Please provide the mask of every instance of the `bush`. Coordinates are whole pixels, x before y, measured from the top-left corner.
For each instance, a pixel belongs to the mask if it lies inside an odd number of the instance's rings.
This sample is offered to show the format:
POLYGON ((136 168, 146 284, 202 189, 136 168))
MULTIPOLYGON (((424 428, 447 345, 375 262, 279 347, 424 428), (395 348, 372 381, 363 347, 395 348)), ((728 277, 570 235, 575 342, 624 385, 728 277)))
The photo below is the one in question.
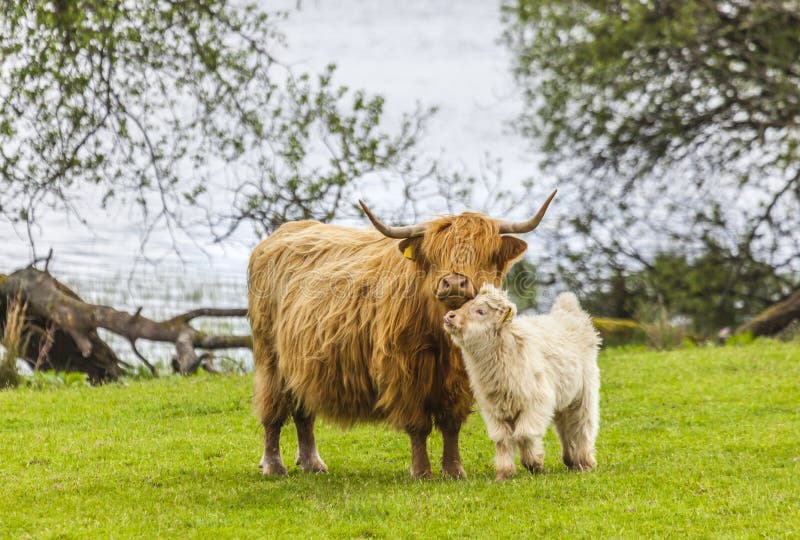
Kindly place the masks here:
POLYGON ((730 327, 734 328, 779 300, 791 291, 786 279, 769 266, 752 260, 740 260, 732 253, 717 247, 709 249, 698 257, 691 258, 681 253, 662 253, 656 256, 648 268, 638 271, 626 271, 621 269, 596 289, 587 291, 583 296, 586 308, 599 316, 639 320, 650 325, 650 331, 656 341, 673 340, 663 333, 673 331, 675 315, 682 315, 688 320, 677 325, 686 331, 705 336, 714 336, 720 328, 730 327), (659 308, 666 310, 665 314, 656 313, 659 308))
POLYGON ((654 305, 642 303, 637 310, 638 314, 637 318, 641 324, 649 345, 654 348, 660 350, 678 348, 688 339, 688 334, 685 326, 675 322, 663 304, 660 302, 654 305))

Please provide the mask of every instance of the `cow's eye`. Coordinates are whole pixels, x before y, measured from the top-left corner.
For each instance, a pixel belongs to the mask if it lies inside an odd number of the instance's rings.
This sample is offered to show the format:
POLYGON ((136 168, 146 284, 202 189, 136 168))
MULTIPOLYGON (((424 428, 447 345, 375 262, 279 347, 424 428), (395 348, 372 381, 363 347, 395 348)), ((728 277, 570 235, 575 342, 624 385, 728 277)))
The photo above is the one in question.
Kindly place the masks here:
POLYGON ((476 310, 476 313, 481 316, 484 316, 486 314, 485 310, 479 308, 479 309, 476 310))

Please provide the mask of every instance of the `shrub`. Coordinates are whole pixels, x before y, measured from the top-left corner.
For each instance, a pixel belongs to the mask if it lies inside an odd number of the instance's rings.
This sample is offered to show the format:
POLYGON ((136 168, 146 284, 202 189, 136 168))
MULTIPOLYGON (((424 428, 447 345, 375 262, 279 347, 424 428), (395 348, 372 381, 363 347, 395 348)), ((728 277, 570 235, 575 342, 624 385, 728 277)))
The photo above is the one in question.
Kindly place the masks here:
POLYGON ((688 339, 686 328, 672 319, 663 303, 660 302, 656 304, 650 304, 642 303, 637 310, 637 318, 640 322, 647 340, 648 345, 659 350, 678 348, 688 339))

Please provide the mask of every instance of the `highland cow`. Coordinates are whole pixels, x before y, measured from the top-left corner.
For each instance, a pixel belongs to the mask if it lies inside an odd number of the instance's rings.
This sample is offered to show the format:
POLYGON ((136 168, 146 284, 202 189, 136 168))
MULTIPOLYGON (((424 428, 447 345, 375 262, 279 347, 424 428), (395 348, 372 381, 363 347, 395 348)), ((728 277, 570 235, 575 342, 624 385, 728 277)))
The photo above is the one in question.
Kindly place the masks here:
POLYGON ((588 315, 581 309, 576 297, 570 293, 558 295, 550 314, 516 318, 516 307, 507 297, 506 293, 487 283, 473 300, 444 316, 444 327, 461 351, 476 399, 496 450, 495 463, 497 481, 515 475, 514 455, 516 446, 520 449, 522 465, 532 472, 543 470, 544 449, 542 439, 549 424, 553 422, 561 442, 563 462, 572 469, 586 471, 596 467, 595 444, 599 423, 599 374, 597 356, 600 340, 588 315))
POLYGON ((361 203, 378 232, 308 221, 288 222, 255 248, 248 267, 249 316, 252 328, 255 369, 254 409, 265 430, 264 452, 260 464, 265 475, 286 475, 279 447, 280 432, 289 415, 293 416, 298 438, 297 464, 305 471, 324 472, 328 470, 317 450, 313 423, 317 414, 345 426, 361 421, 384 421, 407 432, 411 440, 411 475, 418 478, 432 476, 425 442, 434 424, 443 434, 442 474, 448 477, 465 477, 458 449, 458 434, 474 402, 459 351, 451 345, 440 324, 446 311, 463 305, 485 283, 500 284, 509 267, 523 255, 527 243, 507 233, 527 233, 537 226, 556 192, 552 193, 534 218, 518 223, 495 220, 477 212, 445 216, 426 223, 402 227, 385 226, 361 203))

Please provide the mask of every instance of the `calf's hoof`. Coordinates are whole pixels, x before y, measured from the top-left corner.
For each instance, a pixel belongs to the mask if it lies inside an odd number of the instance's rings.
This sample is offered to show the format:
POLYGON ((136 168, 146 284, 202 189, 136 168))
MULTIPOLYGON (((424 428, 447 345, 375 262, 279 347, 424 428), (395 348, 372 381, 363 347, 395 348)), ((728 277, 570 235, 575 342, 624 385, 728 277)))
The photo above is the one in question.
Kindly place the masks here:
POLYGON ((578 472, 588 472, 593 470, 596 466, 596 462, 593 461, 589 462, 577 462, 568 467, 573 471, 578 472))
POLYGON ((523 463, 523 465, 529 472, 533 474, 545 472, 544 471, 543 461, 535 461, 530 463, 523 463))
POLYGON ((585 455, 582 457, 575 459, 569 456, 563 456, 563 460, 566 466, 571 470, 577 472, 587 472, 593 470, 597 465, 595 458, 591 455, 585 455))
POLYGON ((495 482, 501 482, 507 480, 515 476, 515 469, 502 469, 496 471, 495 482))

